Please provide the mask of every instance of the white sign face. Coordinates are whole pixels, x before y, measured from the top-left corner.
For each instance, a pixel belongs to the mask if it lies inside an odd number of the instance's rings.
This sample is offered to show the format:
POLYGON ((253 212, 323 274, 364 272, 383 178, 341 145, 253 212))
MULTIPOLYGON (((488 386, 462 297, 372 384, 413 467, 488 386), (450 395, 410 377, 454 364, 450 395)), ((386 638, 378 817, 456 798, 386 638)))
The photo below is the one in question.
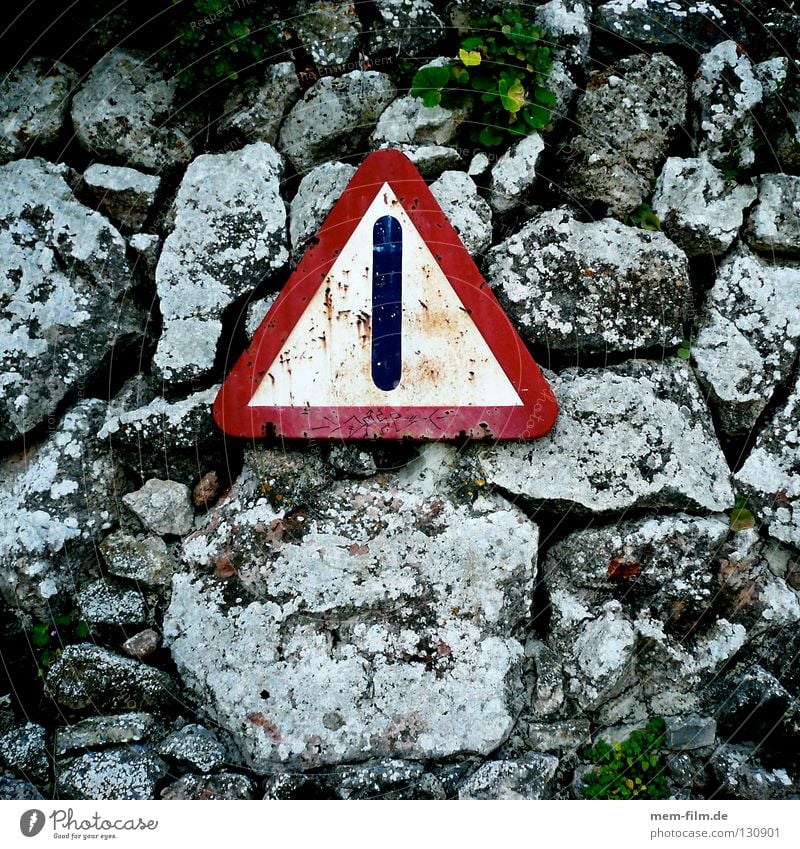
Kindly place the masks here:
POLYGON ((385 183, 331 267, 328 276, 312 298, 249 402, 250 407, 456 407, 523 406, 523 402, 390 186, 385 183), (388 281, 384 296, 375 293, 375 263, 389 263, 381 280, 388 281))

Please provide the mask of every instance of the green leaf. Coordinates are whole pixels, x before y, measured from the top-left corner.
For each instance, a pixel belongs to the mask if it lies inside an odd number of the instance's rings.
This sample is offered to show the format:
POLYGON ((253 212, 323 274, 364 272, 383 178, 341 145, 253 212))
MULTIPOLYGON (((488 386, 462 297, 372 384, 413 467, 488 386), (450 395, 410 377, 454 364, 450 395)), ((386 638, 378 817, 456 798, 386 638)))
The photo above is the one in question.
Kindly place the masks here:
POLYGON ((534 99, 541 104, 549 108, 555 107, 557 101, 554 93, 548 89, 540 87, 537 87, 534 92, 534 99))
POLYGON ((473 36, 467 38, 462 41, 461 46, 465 51, 474 51, 485 47, 482 36, 473 36))
POLYGON ((500 81, 498 89, 503 107, 514 116, 525 104, 526 94, 524 88, 520 80, 517 78, 511 83, 505 80, 500 81))
POLYGON ((730 527, 734 532, 738 532, 751 529, 755 527, 756 523, 755 517, 751 511, 745 507, 739 507, 732 510, 730 514, 730 527))
POLYGON ((419 69, 413 78, 410 92, 411 96, 422 99, 424 105, 429 107, 437 105, 442 99, 442 90, 450 80, 451 71, 449 66, 433 66, 419 69))
POLYGON ((31 639, 34 646, 41 648, 48 645, 50 641, 49 628, 46 624, 38 624, 33 626, 31 639))
POLYGON ((531 104, 524 112, 523 117, 526 122, 532 129, 537 130, 546 127, 550 120, 550 114, 549 110, 536 104, 531 104))
POLYGON ((76 626, 74 634, 75 634, 76 639, 84 639, 89 636, 90 631, 88 623, 84 620, 81 620, 76 626))
POLYGON ((495 147, 502 142, 503 138, 492 126, 485 126, 480 132, 478 136, 479 142, 486 147, 495 147))

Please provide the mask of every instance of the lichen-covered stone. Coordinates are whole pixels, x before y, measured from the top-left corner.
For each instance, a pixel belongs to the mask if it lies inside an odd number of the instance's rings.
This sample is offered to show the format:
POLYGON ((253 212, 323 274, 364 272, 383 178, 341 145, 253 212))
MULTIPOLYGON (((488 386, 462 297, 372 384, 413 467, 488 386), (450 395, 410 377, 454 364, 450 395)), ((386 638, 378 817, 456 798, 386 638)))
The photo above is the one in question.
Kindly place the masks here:
POLYGON ((170 584, 174 565, 164 540, 157 536, 138 537, 121 530, 111 534, 102 541, 99 548, 109 574, 139 583, 147 587, 161 587, 170 584))
POLYGON ((188 487, 180 482, 150 479, 137 491, 124 495, 122 499, 124 503, 139 519, 147 530, 160 535, 182 536, 192 529, 194 521, 194 512, 188 487))
POLYGON ((701 57, 697 75, 692 85, 692 91, 697 117, 698 148, 714 163, 732 167, 747 167, 753 164, 755 157, 753 146, 755 135, 755 121, 754 110, 763 100, 763 86, 754 73, 752 64, 736 42, 728 40, 717 45, 701 57))
POLYGON ((251 778, 235 773, 222 773, 210 776, 191 774, 186 775, 162 789, 160 796, 163 800, 248 800, 254 798, 255 790, 255 784, 251 778))
POLYGON ((544 147, 544 141, 538 133, 533 132, 516 143, 505 153, 500 158, 492 168, 490 178, 488 200, 494 210, 499 213, 508 212, 523 203, 526 193, 534 184, 536 177, 536 165, 544 147))
POLYGON ((429 0, 375 0, 374 4, 377 14, 371 29, 367 34, 371 51, 377 54, 391 54, 397 56, 409 56, 430 55, 432 49, 445 35, 444 23, 437 13, 436 6, 429 0))
POLYGON ((279 191, 284 162, 273 147, 260 141, 233 152, 197 157, 185 172, 175 203, 175 227, 165 241, 156 271, 156 282, 164 325, 153 364, 159 375, 168 381, 179 382, 202 377, 213 368, 225 309, 235 300, 254 288, 265 277, 283 268, 289 257, 286 241, 286 209, 279 191))
POLYGON ((307 243, 316 233, 333 206, 339 198, 355 172, 354 166, 340 162, 326 162, 310 170, 301 181, 289 209, 289 237, 294 256, 299 257, 307 243))
POLYGON ((13 440, 48 418, 66 395, 80 388, 115 348, 130 344, 141 335, 146 319, 127 296, 133 282, 122 236, 101 214, 93 212, 76 200, 67 182, 68 168, 33 159, 10 162, 0 168, 0 440, 13 440))
POLYGON ((591 741, 590 722, 585 719, 571 719, 559 721, 526 723, 521 729, 527 746, 531 751, 560 753, 570 751, 575 751, 587 744, 591 741))
POLYGON ((167 765, 145 747, 135 743, 127 746, 86 753, 76 758, 58 772, 57 779, 59 795, 64 798, 95 800, 148 800, 154 798, 157 784, 167 773, 167 765))
POLYGON ((94 198, 99 209, 121 227, 129 231, 136 231, 142 228, 152 211, 161 181, 159 177, 121 166, 94 164, 87 168, 82 177, 82 184, 94 198))
POLYGON ((32 145, 49 145, 56 141, 63 127, 68 112, 71 93, 78 81, 78 75, 73 69, 61 62, 56 62, 40 57, 34 57, 21 67, 8 73, 0 82, 0 163, 23 157, 32 145))
POLYGON ((758 202, 750 214, 746 237, 749 245, 757 250, 769 253, 773 252, 794 255, 800 254, 800 177, 783 174, 767 174, 760 178, 758 186, 758 202))
POLYGON ((352 2, 331 2, 331 0, 302 0, 297 4, 292 4, 293 16, 285 23, 294 31, 314 62, 319 67, 333 70, 347 62, 357 44, 357 40, 361 31, 361 24, 356 9, 356 4, 352 2))
POLYGON ((13 777, 12 775, 0 775, 0 800, 6 801, 33 800, 39 800, 44 798, 41 792, 30 782, 23 779, 13 777))
POLYGON ((588 65, 592 37, 591 24, 591 4, 586 0, 551 0, 531 10, 534 20, 552 37, 556 47, 556 56, 571 69, 585 69, 588 65))
POLYGON ((88 151, 121 164, 156 172, 187 163, 193 158, 193 148, 186 127, 180 126, 180 114, 176 110, 176 78, 168 80, 145 52, 116 47, 110 51, 95 65, 73 98, 72 117, 77 139, 88 151))
POLYGON ((624 510, 634 506, 667 506, 711 510, 729 509, 734 502, 729 469, 716 439, 709 414, 690 368, 678 360, 662 362, 635 361, 601 370, 569 369, 550 380, 561 407, 555 427, 548 435, 531 443, 512 443, 476 447, 472 454, 481 463, 486 482, 539 505, 548 500, 551 508, 560 505, 599 513, 624 510))
POLYGON ((0 765, 39 787, 49 784, 51 780, 50 758, 48 754, 47 735, 44 727, 36 723, 28 722, 23 725, 15 726, 0 736, 0 765))
POLYGON ((147 628, 135 634, 124 642, 121 647, 124 652, 131 657, 138 659, 144 659, 152 655, 158 648, 160 644, 160 636, 153 628, 147 628))
POLYGON ((153 279, 154 277, 161 246, 161 239, 157 234, 141 233, 136 233, 130 236, 128 243, 136 257, 134 264, 136 269, 144 272, 148 279, 153 279))
POLYGON ((54 738, 54 754, 56 759, 62 760, 79 752, 123 744, 146 742, 157 732, 158 723, 151 713, 132 712, 107 716, 90 717, 73 724, 60 727, 56 730, 54 738))
POLYGON ((377 466, 373 454, 368 451, 348 442, 343 442, 332 445, 328 460, 337 470, 348 476, 361 477, 369 477, 377 473, 377 466))
POLYGON ((785 403, 777 409, 756 440, 755 446, 735 476, 737 487, 747 499, 758 520, 766 525, 770 536, 800 548, 800 471, 797 460, 800 443, 800 431, 797 426, 800 415, 800 384, 796 383, 785 403))
POLYGON ((744 212, 754 201, 757 193, 755 187, 726 180, 722 172, 709 162, 706 156, 689 159, 672 157, 667 160, 657 181, 652 206, 660 221, 662 230, 689 255, 721 254, 727 251, 738 235, 744 221, 744 212))
POLYGON ((102 578, 91 582, 80 590, 77 595, 77 607, 83 619, 90 625, 113 625, 120 626, 141 623, 149 618, 144 598, 138 590, 102 578))
POLYGON ((559 762, 556 756, 532 753, 517 760, 506 760, 490 761, 484 764, 459 787, 458 798, 464 800, 535 800, 549 797, 550 784, 555 775, 559 762))
POLYGON ((237 135, 247 142, 263 142, 274 144, 277 138, 280 125, 286 112, 297 102, 302 93, 296 70, 292 61, 266 65, 262 76, 252 77, 233 89, 224 104, 223 115, 217 125, 217 132, 223 136, 237 135))
POLYGON ((720 791, 715 798, 755 800, 796 798, 800 788, 791 778, 785 769, 768 769, 761 764, 756 748, 751 744, 734 745, 726 744, 718 748, 713 754, 710 761, 712 770, 720 785, 720 791))
POLYGON ((279 133, 279 147, 299 172, 305 172, 312 167, 333 157, 342 157, 363 149, 364 144, 382 112, 395 97, 396 90, 388 75, 375 71, 352 71, 338 78, 325 76, 313 85, 287 115, 279 133))
POLYGON ((176 687, 171 677, 166 673, 135 660, 123 657, 99 646, 86 643, 66 646, 61 655, 48 672, 46 681, 48 691, 60 706, 73 710, 111 711, 118 710, 149 710, 163 708, 176 693, 176 687))
POLYGON ((203 773, 212 772, 220 768, 226 760, 226 753, 225 748, 209 730, 198 724, 188 724, 169 735, 158 744, 157 753, 164 758, 182 764, 186 764, 191 768, 203 773))
POLYGON ((487 278, 525 340, 558 351, 602 353, 678 345, 683 337, 683 325, 693 298, 686 256, 662 234, 629 227, 612 218, 585 223, 578 220, 565 208, 542 213, 488 254, 487 278))
POLYGON ((664 54, 627 56, 608 69, 592 75, 577 106, 576 119, 580 131, 570 147, 573 162, 567 174, 567 187, 578 197, 586 201, 603 201, 615 215, 627 214, 637 209, 650 194, 656 165, 663 159, 674 131, 685 122, 687 102, 687 83, 682 70, 664 54))
POLYGON ((393 146, 399 144, 433 144, 447 146, 453 141, 460 126, 469 114, 469 105, 464 105, 451 109, 440 105, 429 107, 424 105, 421 99, 409 95, 396 99, 382 112, 372 136, 372 141, 377 145, 388 142, 393 146))
POLYGON ((789 375, 800 343, 800 267, 772 263, 750 252, 743 244, 720 264, 713 287, 708 294, 705 309, 692 350, 700 381, 710 392, 725 433, 742 436, 750 431, 771 399, 775 390, 789 375))
POLYGON ((354 765, 341 765, 334 768, 327 780, 339 799, 368 799, 372 798, 393 799, 414 798, 417 783, 426 771, 424 765, 414 761, 386 759, 354 765))
POLYGON ((211 716, 232 734, 251 767, 262 770, 279 763, 307 767, 350 762, 372 757, 437 758, 464 752, 489 752, 501 744, 513 725, 521 690, 522 648, 515 635, 529 613, 535 569, 537 530, 519 510, 500 500, 462 506, 444 495, 430 497, 390 476, 367 483, 340 481, 304 510, 275 510, 264 493, 263 475, 250 468, 255 456, 251 454, 230 496, 210 513, 208 525, 185 540, 184 557, 193 574, 175 575, 170 606, 165 621, 165 637, 183 679, 211 716), (237 572, 228 582, 213 576, 222 556, 237 572))
POLYGON ((430 185, 430 190, 470 254, 475 257, 479 255, 489 247, 492 237, 492 215, 490 205, 479 195, 474 181, 463 171, 446 171, 430 185))
POLYGON ((417 168, 425 179, 436 179, 443 171, 464 168, 464 163, 460 151, 452 147, 429 144, 414 145, 385 143, 381 145, 381 149, 390 148, 400 150, 417 168))
POLYGON ((77 578, 85 574, 96 574, 97 560, 93 543, 117 521, 118 508, 111 496, 118 484, 115 467, 107 450, 93 436, 104 416, 105 403, 94 399, 80 402, 63 417, 48 440, 28 450, 5 458, 0 465, 0 514, 3 518, 0 540, 0 589, 13 610, 45 620, 71 597, 77 578))
POLYGON ((684 717, 669 717, 665 719, 666 729, 665 744, 667 748, 674 750, 691 750, 711 746, 715 743, 717 722, 712 718, 699 716, 694 713, 684 717))

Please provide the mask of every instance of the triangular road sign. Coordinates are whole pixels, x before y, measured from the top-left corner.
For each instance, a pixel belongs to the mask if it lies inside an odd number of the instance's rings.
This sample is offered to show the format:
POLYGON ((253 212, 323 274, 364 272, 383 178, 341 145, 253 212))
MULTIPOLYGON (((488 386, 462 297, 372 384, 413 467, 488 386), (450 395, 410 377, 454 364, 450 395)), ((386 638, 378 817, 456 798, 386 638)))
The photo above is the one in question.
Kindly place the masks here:
POLYGON ((214 419, 224 432, 239 437, 277 436, 330 439, 448 439, 452 438, 527 439, 546 435, 556 419, 557 403, 550 387, 414 165, 400 151, 384 150, 370 154, 358 169, 222 387, 213 406, 214 419))

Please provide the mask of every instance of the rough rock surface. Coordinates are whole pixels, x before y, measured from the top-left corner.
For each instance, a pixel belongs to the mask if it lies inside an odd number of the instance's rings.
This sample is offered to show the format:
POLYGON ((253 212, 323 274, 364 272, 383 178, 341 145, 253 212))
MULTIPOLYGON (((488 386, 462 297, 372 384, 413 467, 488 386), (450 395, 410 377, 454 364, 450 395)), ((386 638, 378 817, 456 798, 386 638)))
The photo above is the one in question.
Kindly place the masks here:
POLYGON ((122 644, 121 648, 130 657, 141 660, 151 656, 158 648, 160 644, 160 636, 154 629, 149 628, 136 633, 122 644))
POLYGON ((71 710, 90 710, 94 712, 108 710, 149 710, 162 708, 169 702, 176 690, 173 680, 167 673, 132 659, 123 657, 101 647, 86 643, 66 646, 60 657, 50 669, 47 676, 47 688, 58 704, 71 710))
POLYGON ((409 95, 395 100, 382 112, 371 138, 376 145, 387 143, 392 145, 405 144, 433 144, 447 146, 453 141, 459 128, 469 113, 469 105, 451 109, 440 106, 426 107, 420 99, 409 95))
POLYGON ((284 162, 272 147, 264 143, 255 143, 235 152, 200 156, 191 163, 182 180, 175 203, 175 227, 165 241, 156 271, 156 282, 164 323, 153 365, 163 379, 179 382, 202 377, 213 368, 220 334, 222 313, 234 300, 254 288, 263 278, 280 270, 289 258, 286 240, 286 208, 278 190, 284 162))
POLYGON ((317 506, 308 496, 292 498, 295 510, 277 512, 271 505, 284 491, 258 472, 258 452, 250 458, 230 497, 211 513, 208 525, 184 541, 184 557, 193 573, 176 575, 164 633, 183 679, 216 720, 232 734, 252 767, 265 768, 274 763, 315 766, 383 756, 421 758, 442 757, 464 751, 489 752, 502 742, 512 726, 521 692, 519 674, 522 649, 514 634, 528 614, 535 570, 537 530, 517 509, 502 501, 460 505, 445 496, 431 498, 389 476, 368 484, 343 481, 322 492, 317 506), (237 574, 228 583, 209 573, 219 563, 232 564, 237 574))
POLYGON ((444 170, 460 169, 464 167, 464 162, 458 149, 446 146, 427 144, 418 145, 394 144, 385 143, 381 145, 381 149, 389 148, 401 150, 418 169, 425 179, 436 179, 444 170))
POLYGON ((193 528, 194 512, 190 498, 190 489, 185 485, 176 481, 149 479, 141 489, 123 496, 122 501, 139 519, 147 530, 160 535, 183 536, 193 528))
POLYGON ((775 390, 788 376, 795 360, 800 340, 800 267, 769 263, 740 245, 720 266, 714 285, 708 294, 705 313, 692 348, 699 379, 709 390, 718 412, 723 430, 729 434, 741 435, 750 431, 771 399, 775 390))
POLYGON ((361 27, 355 4, 350 2, 331 2, 331 0, 306 0, 295 6, 295 13, 287 23, 292 28, 318 68, 331 69, 342 66, 347 62, 356 46, 361 27))
POLYGON ((520 205, 524 200, 525 194, 534 184, 536 177, 536 166, 540 155, 544 149, 544 142, 540 135, 534 132, 517 142, 505 153, 500 158, 491 170, 488 199, 493 209, 499 213, 505 213, 520 205))
POLYGON ((715 776, 719 782, 722 798, 731 798, 747 800, 796 798, 799 789, 797 783, 793 782, 785 769, 768 770, 760 763, 756 749, 752 745, 725 745, 718 748, 714 753, 711 760, 711 766, 715 776))
POLYGON ((54 756, 60 760, 84 751, 122 744, 147 742, 157 732, 158 723, 151 713, 131 712, 115 715, 90 717, 68 726, 63 726, 57 729, 54 736, 54 756))
POLYGON ((255 786, 253 780, 243 775, 232 773, 222 773, 208 776, 192 774, 186 775, 164 788, 161 792, 161 798, 167 800, 248 800, 254 798, 255 786))
POLYGON ((800 445, 800 432, 797 425, 800 414, 800 383, 796 383, 787 401, 775 412, 766 426, 760 433, 753 449, 742 467, 736 474, 737 487, 746 497, 757 518, 766 525, 770 536, 800 548, 800 469, 798 465, 798 452, 800 445))
POLYGON ((120 626, 141 623, 148 618, 147 610, 144 598, 138 590, 101 578, 84 586, 77 594, 77 609, 89 625, 113 625, 120 626))
POLYGON ((6 801, 19 800, 39 800, 44 798, 40 791, 31 782, 8 775, 0 775, 0 800, 6 801))
POLYGON ((591 25, 591 4, 586 0, 550 0, 533 10, 533 16, 536 22, 552 36, 557 46, 557 56, 568 68, 584 70, 588 63, 592 36, 591 25))
POLYGON ((431 49, 442 39, 445 33, 444 25, 433 3, 428 0, 375 0, 374 4, 377 14, 371 30, 368 34, 370 47, 375 54, 389 53, 399 56, 414 56, 430 54, 431 49))
POLYGON ((567 175, 567 187, 583 200, 606 202, 613 214, 620 215, 632 212, 649 196, 657 163, 665 157, 668 144, 675 130, 684 123, 687 104, 687 82, 681 69, 664 54, 640 55, 624 58, 607 70, 593 74, 587 84, 587 89, 578 102, 576 116, 580 132, 570 145, 573 162, 567 175))
POLYGON ((354 166, 340 162, 327 162, 314 168, 303 177, 289 207, 289 237, 293 253, 298 259, 308 242, 316 233, 335 203, 346 187, 356 170, 354 166))
POLYGON ((132 744, 128 746, 83 754, 67 764, 57 773, 58 791, 69 798, 96 800, 145 800, 154 798, 157 784, 167 773, 167 765, 143 746, 132 744))
POLYGON ((0 513, 4 518, 0 544, 0 589, 13 610, 41 619, 60 607, 74 591, 76 578, 86 571, 95 574, 97 566, 93 542, 116 521, 118 509, 110 495, 116 489, 116 472, 108 452, 93 436, 103 418, 105 406, 100 400, 86 400, 75 406, 58 424, 49 439, 28 451, 5 458, 0 466, 0 513))
POLYGON ((0 83, 0 163, 23 157, 32 145, 49 145, 57 140, 65 122, 69 107, 69 97, 78 80, 77 72, 61 62, 56 62, 36 56, 20 68, 6 75, 0 83))
POLYGON ((755 75, 752 64, 734 40, 726 40, 701 57, 697 75, 692 85, 692 93, 696 108, 700 152, 706 152, 712 162, 730 167, 746 167, 753 164, 755 157, 753 146, 755 134, 755 118, 753 110, 763 100, 763 86, 755 75))
POLYGON ((115 347, 129 344, 140 335, 145 319, 127 297, 132 280, 123 238, 107 219, 77 201, 67 183, 68 169, 35 159, 14 161, 0 168, 0 391, 0 440, 12 440, 46 419, 66 395, 79 389, 115 347))
POLYGON ((170 583, 174 564, 164 541, 158 536, 137 537, 121 530, 108 535, 101 543, 99 549, 109 574, 139 583, 147 587, 159 587, 170 583))
POLYGON ((191 768, 200 772, 212 772, 218 770, 224 763, 226 759, 226 753, 225 748, 210 731, 200 725, 194 724, 188 724, 168 736, 158 744, 157 751, 163 758, 183 764, 187 764, 191 768))
POLYGON ((558 759, 550 755, 532 754, 518 760, 508 760, 490 761, 484 764, 469 778, 459 788, 458 798, 464 800, 532 800, 548 798, 549 785, 554 776, 559 764, 558 759))
POLYGON ((758 193, 758 201, 749 218, 746 238, 750 246, 757 250, 769 253, 773 252, 794 255, 800 254, 800 177, 791 176, 786 174, 766 174, 759 180, 758 193))
POLYGON ((429 187, 432 193, 465 246, 472 256, 477 256, 485 251, 491 243, 492 235, 492 215, 490 206, 479 194, 474 182, 464 171, 446 171, 429 187))
POLYGON ((705 156, 689 159, 672 157, 667 160, 657 181, 652 206, 666 235, 689 255, 711 254, 716 255, 725 253, 737 237, 744 221, 744 212, 755 200, 757 192, 754 186, 739 184, 726 178, 705 156))
POLYGON ((374 71, 352 71, 338 78, 324 76, 308 90, 303 98, 291 109, 281 128, 279 136, 279 148, 288 158, 300 173, 334 156, 340 157, 360 151, 383 111, 395 97, 396 90, 388 75, 374 71))
POLYGON ((15 727, 0 736, 0 763, 6 769, 41 787, 50 783, 51 779, 50 759, 48 754, 46 732, 44 727, 36 723, 28 722, 23 725, 15 727))
POLYGON ((168 80, 149 58, 149 53, 117 47, 108 52, 94 67, 73 98, 72 117, 77 139, 88 151, 121 164, 156 172, 189 162, 195 154, 186 127, 181 126, 180 113, 176 113, 176 79, 168 80))
POLYGON ((137 231, 143 227, 152 210, 161 181, 159 177, 143 173, 128 167, 93 164, 83 174, 82 183, 95 199, 99 209, 121 227, 129 231, 137 231))
POLYGON ((686 256, 662 234, 629 227, 611 218, 585 223, 575 219, 569 210, 558 209, 538 215, 488 254, 487 278, 525 340, 531 343, 546 346, 549 350, 590 352, 627 351, 657 346, 670 347, 683 339, 683 325, 693 298, 686 256))
POLYGON ((690 368, 677 360, 663 362, 633 361, 601 370, 569 369, 550 380, 560 405, 559 418, 550 434, 532 443, 511 443, 473 448, 488 483, 536 503, 545 502, 600 513, 640 506, 690 507, 712 511, 728 509, 734 504, 728 466, 716 440, 710 417, 690 368))
POLYGON ((273 145, 277 138, 280 125, 286 112, 297 102, 301 95, 301 90, 294 64, 289 62, 266 65, 262 76, 249 79, 242 87, 234 89, 225 101, 223 115, 217 126, 217 131, 222 137, 238 135, 247 142, 263 141, 273 145))

